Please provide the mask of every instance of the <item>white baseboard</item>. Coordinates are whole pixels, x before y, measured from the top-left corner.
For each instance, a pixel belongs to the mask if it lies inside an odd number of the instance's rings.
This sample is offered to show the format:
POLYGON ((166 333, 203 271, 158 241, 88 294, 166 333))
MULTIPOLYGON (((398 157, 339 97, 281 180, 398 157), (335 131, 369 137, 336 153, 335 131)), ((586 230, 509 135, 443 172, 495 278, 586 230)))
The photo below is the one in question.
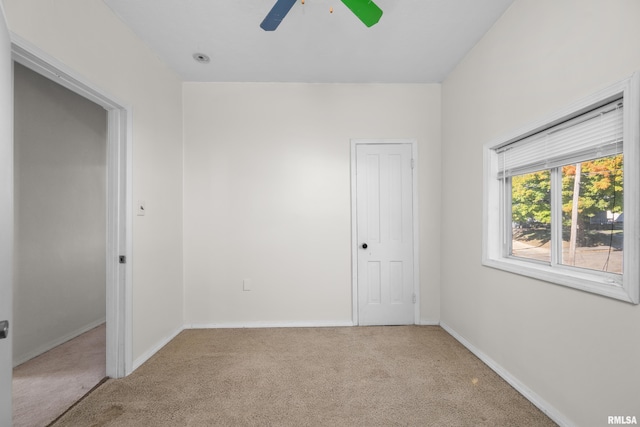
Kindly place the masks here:
POLYGON ((418 325, 423 326, 438 326, 440 325, 440 321, 426 320, 420 320, 418 324, 418 325))
POLYGON ((283 321, 281 322, 259 321, 253 322, 234 322, 212 323, 195 323, 185 325, 185 329, 211 329, 234 328, 303 328, 326 327, 339 327, 354 326, 352 321, 329 321, 297 322, 283 321))
POLYGON ((133 372, 166 345, 178 335, 185 328, 181 327, 172 333, 167 336, 159 341, 156 345, 151 348, 134 360, 131 371, 127 375, 131 374, 133 372))
POLYGON ((477 348, 445 323, 440 321, 440 326, 476 356, 539 409, 548 416, 561 427, 572 427, 575 425, 550 404, 529 388, 491 358, 477 348))
POLYGON ((27 353, 13 359, 13 367, 20 365, 74 338, 106 322, 106 318, 101 318, 82 327, 46 343, 27 353))
MULTIPOLYGON (((248 328, 296 328, 331 327, 342 327, 357 326, 351 321, 341 321, 337 322, 333 321, 327 322, 291 322, 287 321, 283 322, 266 322, 259 321, 255 322, 245 322, 201 323, 186 324, 184 329, 201 329, 248 328)), ((426 326, 440 326, 440 321, 422 320, 417 325, 426 326)))

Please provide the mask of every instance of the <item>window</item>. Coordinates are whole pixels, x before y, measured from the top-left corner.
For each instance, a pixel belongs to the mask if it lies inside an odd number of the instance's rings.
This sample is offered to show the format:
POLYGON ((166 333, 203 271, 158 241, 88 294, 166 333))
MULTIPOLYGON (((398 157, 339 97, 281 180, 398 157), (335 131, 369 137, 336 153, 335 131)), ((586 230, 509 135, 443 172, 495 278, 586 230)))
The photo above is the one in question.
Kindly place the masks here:
POLYGON ((483 261, 484 265, 638 304, 640 297, 640 247, 638 215, 640 211, 640 72, 632 77, 498 141, 485 146, 483 261))

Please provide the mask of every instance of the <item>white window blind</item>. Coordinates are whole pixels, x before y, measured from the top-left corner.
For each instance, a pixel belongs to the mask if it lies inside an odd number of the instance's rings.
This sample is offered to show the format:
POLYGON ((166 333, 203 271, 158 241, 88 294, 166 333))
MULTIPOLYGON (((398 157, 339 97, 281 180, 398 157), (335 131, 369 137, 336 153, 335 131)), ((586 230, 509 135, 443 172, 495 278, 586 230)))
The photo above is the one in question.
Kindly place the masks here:
POLYGON ((613 102, 578 116, 572 119, 512 143, 497 148, 499 170, 498 178, 513 176, 609 156, 622 153, 623 145, 623 111, 622 98, 613 102))

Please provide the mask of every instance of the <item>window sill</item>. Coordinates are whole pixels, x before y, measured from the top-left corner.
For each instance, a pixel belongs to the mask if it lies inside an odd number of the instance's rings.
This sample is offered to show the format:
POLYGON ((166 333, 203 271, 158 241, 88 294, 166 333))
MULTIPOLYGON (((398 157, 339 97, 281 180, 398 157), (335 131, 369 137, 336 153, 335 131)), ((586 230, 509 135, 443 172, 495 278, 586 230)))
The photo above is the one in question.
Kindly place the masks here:
POLYGON ((631 303, 635 303, 633 299, 619 281, 621 280, 620 276, 612 275, 606 275, 595 272, 591 273, 587 272, 577 271, 570 268, 558 267, 552 267, 546 264, 540 264, 514 258, 504 258, 494 259, 488 258, 483 260, 482 264, 485 266, 552 283, 557 284, 584 291, 597 294, 631 303))

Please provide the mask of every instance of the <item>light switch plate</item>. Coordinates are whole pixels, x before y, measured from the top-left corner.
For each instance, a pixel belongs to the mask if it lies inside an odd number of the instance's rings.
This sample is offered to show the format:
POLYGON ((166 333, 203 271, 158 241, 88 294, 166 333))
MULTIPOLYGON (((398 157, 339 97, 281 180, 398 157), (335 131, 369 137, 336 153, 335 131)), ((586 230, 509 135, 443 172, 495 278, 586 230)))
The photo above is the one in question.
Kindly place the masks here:
POLYGON ((251 291, 252 285, 252 280, 250 279, 244 279, 243 282, 243 291, 251 291))

